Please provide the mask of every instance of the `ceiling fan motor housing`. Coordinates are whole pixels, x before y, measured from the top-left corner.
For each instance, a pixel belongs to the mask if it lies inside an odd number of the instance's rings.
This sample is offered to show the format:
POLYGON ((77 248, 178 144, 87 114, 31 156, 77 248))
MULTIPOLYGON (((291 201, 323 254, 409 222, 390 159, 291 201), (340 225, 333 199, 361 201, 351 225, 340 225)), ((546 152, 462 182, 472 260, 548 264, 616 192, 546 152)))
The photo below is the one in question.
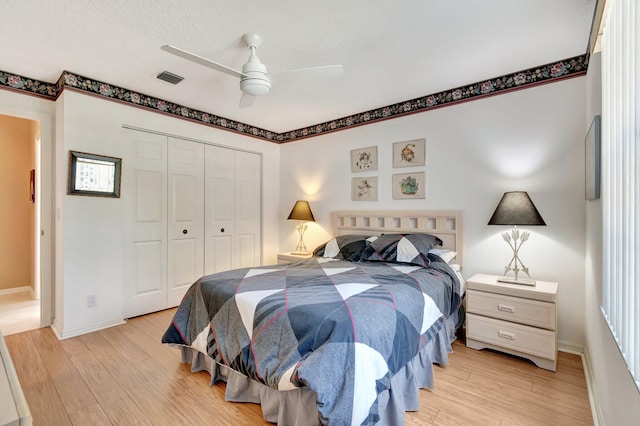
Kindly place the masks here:
POLYGON ((244 75, 240 80, 240 87, 242 92, 250 95, 257 96, 265 95, 269 93, 271 89, 271 82, 266 74, 266 67, 258 61, 253 62, 251 60, 243 66, 242 71, 244 75))

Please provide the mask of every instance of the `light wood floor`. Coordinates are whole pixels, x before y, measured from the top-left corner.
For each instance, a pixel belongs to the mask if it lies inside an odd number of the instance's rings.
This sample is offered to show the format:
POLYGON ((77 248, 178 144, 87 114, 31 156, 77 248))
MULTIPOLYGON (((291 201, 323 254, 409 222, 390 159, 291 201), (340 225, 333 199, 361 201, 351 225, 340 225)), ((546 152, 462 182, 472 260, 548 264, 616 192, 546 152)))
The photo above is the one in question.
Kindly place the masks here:
POLYGON ((4 336, 38 328, 40 327, 40 301, 32 299, 28 291, 19 291, 14 293, 0 294, 0 330, 4 336))
MULTIPOLYGON (((189 365, 180 363, 178 350, 160 345, 160 339, 172 317, 174 309, 128 320, 127 324, 69 339, 58 341, 49 327, 4 337, 9 349, 36 425, 95 425, 106 424, 177 425, 265 425, 259 405, 224 402, 224 383, 209 388, 210 376, 206 373, 191 374, 189 365)), ((436 387, 432 391, 421 390, 421 410, 406 415, 406 425, 589 425, 593 425, 581 358, 561 352, 556 373, 540 369, 525 361, 492 352, 471 350, 456 342, 448 367, 435 367, 436 387)))

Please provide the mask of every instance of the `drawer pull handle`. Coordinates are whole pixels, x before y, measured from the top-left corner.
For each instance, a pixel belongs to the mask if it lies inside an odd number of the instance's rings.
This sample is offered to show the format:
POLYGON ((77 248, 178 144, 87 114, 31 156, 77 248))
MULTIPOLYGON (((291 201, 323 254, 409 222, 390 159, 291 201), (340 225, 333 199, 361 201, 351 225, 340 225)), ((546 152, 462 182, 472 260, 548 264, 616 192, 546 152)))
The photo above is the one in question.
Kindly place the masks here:
POLYGON ((498 306, 498 310, 500 311, 512 313, 515 313, 515 307, 507 305, 501 304, 499 302, 498 306))
POLYGON ((513 340, 515 339, 515 335, 516 334, 503 331, 498 331, 499 338, 500 337, 504 338, 506 339, 513 340))

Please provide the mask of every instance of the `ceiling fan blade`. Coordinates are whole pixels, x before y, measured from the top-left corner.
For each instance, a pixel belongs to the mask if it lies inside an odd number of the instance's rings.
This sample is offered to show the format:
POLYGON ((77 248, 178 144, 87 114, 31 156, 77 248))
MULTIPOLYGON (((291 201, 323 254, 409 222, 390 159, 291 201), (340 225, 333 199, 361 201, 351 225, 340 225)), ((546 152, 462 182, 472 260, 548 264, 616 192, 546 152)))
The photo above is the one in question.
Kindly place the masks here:
POLYGON ((169 45, 164 45, 160 48, 162 50, 182 58, 230 75, 236 77, 242 77, 246 75, 241 72, 236 70, 215 62, 201 56, 197 55, 191 53, 176 47, 169 45))
POLYGON ((271 74, 276 81, 281 82, 292 82, 314 80, 338 77, 342 75, 344 71, 343 65, 330 65, 328 66, 324 66, 287 70, 271 74))
POLYGON ((257 96, 253 96, 246 93, 242 93, 239 103, 239 107, 242 108, 247 108, 251 106, 254 102, 257 96))

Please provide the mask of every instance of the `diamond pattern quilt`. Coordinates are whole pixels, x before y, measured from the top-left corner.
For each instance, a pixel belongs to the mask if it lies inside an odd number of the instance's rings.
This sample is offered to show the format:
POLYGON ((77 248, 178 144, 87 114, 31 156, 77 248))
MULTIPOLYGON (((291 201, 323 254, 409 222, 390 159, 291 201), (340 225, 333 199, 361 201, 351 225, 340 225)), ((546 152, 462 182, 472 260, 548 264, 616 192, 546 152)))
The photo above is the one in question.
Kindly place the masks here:
POLYGON ((290 264, 232 270, 203 277, 188 290, 163 338, 163 343, 188 346, 206 354, 220 363, 272 388, 283 391, 307 385, 317 394, 317 407, 323 424, 374 424, 378 419, 377 396, 388 387, 391 377, 410 361, 441 329, 447 317, 457 311, 461 302, 459 281, 451 268, 436 257, 429 256, 429 267, 398 263, 374 262, 354 262, 318 257, 290 264))

